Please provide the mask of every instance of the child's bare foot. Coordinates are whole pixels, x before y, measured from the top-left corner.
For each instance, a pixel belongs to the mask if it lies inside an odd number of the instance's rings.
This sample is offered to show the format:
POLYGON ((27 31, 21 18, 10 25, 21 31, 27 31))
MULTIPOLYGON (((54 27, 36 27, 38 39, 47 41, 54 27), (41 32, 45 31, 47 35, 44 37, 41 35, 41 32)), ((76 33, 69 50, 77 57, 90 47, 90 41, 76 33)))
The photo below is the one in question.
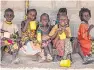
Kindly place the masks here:
POLYGON ((53 58, 52 57, 50 54, 47 54, 47 61, 49 61, 47 62, 52 61, 53 58))

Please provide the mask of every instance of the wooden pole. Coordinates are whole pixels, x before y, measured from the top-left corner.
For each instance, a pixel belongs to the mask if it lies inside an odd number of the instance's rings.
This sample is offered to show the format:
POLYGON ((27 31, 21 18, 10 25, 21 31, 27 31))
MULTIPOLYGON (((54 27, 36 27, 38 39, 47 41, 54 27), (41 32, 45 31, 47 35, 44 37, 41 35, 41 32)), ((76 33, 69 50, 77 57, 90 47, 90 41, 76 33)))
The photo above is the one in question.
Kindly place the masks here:
POLYGON ((25 20, 27 17, 27 11, 29 8, 29 0, 25 0, 25 20))

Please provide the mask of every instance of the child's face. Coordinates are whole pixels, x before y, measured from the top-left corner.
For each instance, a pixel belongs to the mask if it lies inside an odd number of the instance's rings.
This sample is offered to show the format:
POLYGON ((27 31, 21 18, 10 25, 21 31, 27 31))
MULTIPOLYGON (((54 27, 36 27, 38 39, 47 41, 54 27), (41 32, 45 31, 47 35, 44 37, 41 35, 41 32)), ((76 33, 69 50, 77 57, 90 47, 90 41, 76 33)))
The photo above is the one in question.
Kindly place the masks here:
POLYGON ((5 12, 5 15, 6 21, 11 22, 12 21, 14 17, 14 13, 10 11, 9 12, 5 12))
POLYGON ((45 26, 47 25, 49 21, 47 15, 46 17, 45 15, 41 17, 41 21, 44 27, 45 26))
POLYGON ((65 23, 66 25, 68 21, 68 17, 66 16, 60 16, 59 19, 59 24, 63 26, 65 23))
POLYGON ((90 18, 90 16, 88 12, 84 12, 83 15, 83 20, 88 22, 90 18))
POLYGON ((59 12, 57 18, 58 20, 60 16, 64 16, 67 15, 66 12, 59 12))
POLYGON ((31 11, 27 14, 27 18, 31 20, 31 21, 35 20, 36 14, 36 12, 35 11, 31 11))

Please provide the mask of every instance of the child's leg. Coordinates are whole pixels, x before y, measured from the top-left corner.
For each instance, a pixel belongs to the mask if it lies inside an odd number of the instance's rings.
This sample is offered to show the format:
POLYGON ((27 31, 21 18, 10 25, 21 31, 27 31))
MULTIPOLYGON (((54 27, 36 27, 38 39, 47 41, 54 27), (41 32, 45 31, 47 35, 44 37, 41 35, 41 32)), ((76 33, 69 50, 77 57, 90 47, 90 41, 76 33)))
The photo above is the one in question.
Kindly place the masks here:
POLYGON ((41 60, 38 61, 41 62, 45 61, 44 50, 42 48, 42 51, 37 54, 41 57, 41 60))
POLYGON ((17 49, 13 51, 12 55, 12 59, 15 60, 18 54, 18 49, 17 49))
POLYGON ((57 60, 61 60, 63 55, 64 55, 64 41, 62 40, 58 40, 58 42, 56 44, 56 49, 58 53, 57 58, 57 60))
POLYGON ((8 51, 9 52, 7 53, 12 54, 11 48, 10 44, 8 47, 7 45, 8 51))
POLYGON ((52 45, 50 42, 48 45, 49 52, 51 55, 52 56, 53 56, 53 52, 52 45))
POLYGON ((15 64, 19 63, 19 58, 17 58, 18 52, 18 50, 15 50, 12 55, 12 63, 14 64, 15 62, 15 64))
POLYGON ((72 59, 70 57, 72 56, 70 55, 72 52, 72 45, 69 38, 65 39, 65 46, 64 50, 65 48, 64 57, 62 58, 67 59, 68 54, 70 59, 72 59))
POLYGON ((18 49, 15 49, 13 52, 13 59, 15 59, 18 54, 19 50, 22 46, 22 43, 19 41, 17 41, 17 45, 18 49))
POLYGON ((77 53, 77 48, 76 50, 77 46, 77 38, 73 38, 72 47, 73 51, 73 55, 75 53, 77 53))
MULTIPOLYGON (((20 48, 20 42, 19 43, 17 41, 16 46, 13 46, 14 49, 13 49, 13 51, 12 51, 13 53, 12 53, 12 60, 13 62, 12 63, 17 63, 19 60, 17 60, 18 53, 20 48), (16 49, 14 47, 17 47, 16 49)), ((15 45, 15 44, 14 44, 15 45)))
POLYGON ((77 47, 78 53, 81 57, 83 61, 84 60, 84 56, 82 51, 80 47, 81 47, 79 41, 77 41, 77 47))
POLYGON ((59 56, 63 56, 64 54, 64 41, 63 40, 61 41, 59 40, 56 45, 56 50, 57 48, 58 54, 59 56))
POLYGON ((81 57, 83 60, 84 56, 79 46, 78 49, 79 50, 78 53, 81 57))
POLYGON ((47 54, 51 54, 50 53, 47 45, 45 48, 44 46, 44 55, 47 56, 47 54))
POLYGON ((84 57, 84 56, 81 50, 80 45, 80 44, 77 38, 74 38, 73 41, 73 46, 72 44, 73 49, 73 53, 78 53, 81 57, 83 61, 84 57))
POLYGON ((44 48, 44 53, 45 57, 49 60, 52 60, 52 57, 49 50, 48 46, 47 46, 45 47, 44 48))
POLYGON ((50 61, 52 60, 52 55, 53 57, 52 50, 52 46, 50 42, 47 47, 48 52, 47 55, 47 60, 50 61))
POLYGON ((4 55, 4 51, 6 46, 2 46, 1 49, 1 62, 2 60, 4 55))

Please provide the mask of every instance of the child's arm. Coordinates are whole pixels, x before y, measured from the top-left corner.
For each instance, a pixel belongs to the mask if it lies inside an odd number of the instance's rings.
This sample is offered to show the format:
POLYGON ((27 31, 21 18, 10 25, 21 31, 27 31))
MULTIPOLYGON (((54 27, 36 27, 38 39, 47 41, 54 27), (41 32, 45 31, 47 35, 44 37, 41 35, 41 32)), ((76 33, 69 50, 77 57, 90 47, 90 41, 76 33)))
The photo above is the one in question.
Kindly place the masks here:
POLYGON ((71 36, 71 31, 69 27, 68 26, 65 30, 65 31, 67 38, 70 38, 71 36))
POLYGON ((52 36, 50 36, 50 37, 52 41, 55 37, 56 39, 56 37, 58 33, 56 30, 56 33, 52 36))
POLYGON ((51 36, 49 37, 53 40, 55 37, 56 39, 56 35, 57 37, 58 33, 62 33, 60 32, 64 31, 65 28, 64 27, 60 27, 54 30, 54 34, 51 36))
POLYGON ((48 34, 51 39, 54 39, 56 37, 57 33, 58 25, 57 25, 53 26, 53 27, 49 33, 50 34, 48 34))
POLYGON ((4 40, 8 40, 9 38, 4 37, 5 34, 3 33, 7 32, 8 32, 8 31, 1 29, 1 34, 2 34, 0 38, 4 41, 4 40))
POLYGON ((21 29, 22 33, 24 30, 23 29, 25 25, 25 22, 23 20, 21 23, 21 29))
POLYGON ((92 23, 89 27, 88 31, 88 35, 89 35, 92 28, 94 28, 94 25, 92 23))
POLYGON ((1 33, 8 32, 8 31, 1 29, 1 33))
POLYGON ((26 20, 24 23, 23 21, 21 25, 22 27, 22 31, 25 32, 29 24, 30 20, 26 20))

